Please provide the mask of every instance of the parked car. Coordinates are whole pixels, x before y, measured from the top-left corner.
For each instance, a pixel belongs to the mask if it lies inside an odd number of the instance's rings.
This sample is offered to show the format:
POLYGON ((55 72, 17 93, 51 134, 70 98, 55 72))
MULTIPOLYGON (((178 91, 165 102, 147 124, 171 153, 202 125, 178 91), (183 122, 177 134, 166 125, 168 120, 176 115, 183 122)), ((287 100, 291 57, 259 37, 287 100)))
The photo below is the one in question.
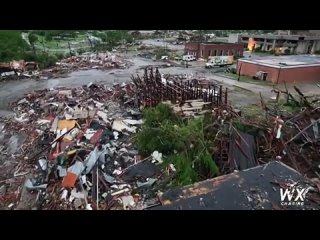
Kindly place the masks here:
POLYGON ((176 61, 182 61, 184 59, 180 56, 178 56, 174 58, 176 61))

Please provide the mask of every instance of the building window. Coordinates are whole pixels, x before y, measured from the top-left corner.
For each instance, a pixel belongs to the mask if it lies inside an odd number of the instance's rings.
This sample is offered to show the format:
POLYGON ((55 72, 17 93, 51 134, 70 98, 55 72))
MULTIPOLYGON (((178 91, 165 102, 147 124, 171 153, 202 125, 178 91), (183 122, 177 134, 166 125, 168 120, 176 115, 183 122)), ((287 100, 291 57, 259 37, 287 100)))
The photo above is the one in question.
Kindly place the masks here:
POLYGON ((231 52, 231 56, 235 55, 234 54, 234 50, 232 48, 231 52))
POLYGON ((223 56, 223 50, 221 50, 220 56, 223 56))
POLYGON ((211 56, 211 50, 209 50, 208 55, 209 56, 211 56))
POLYGON ((226 55, 229 56, 229 50, 226 50, 226 55))
POLYGON ((201 57, 203 57, 203 50, 201 50, 201 57))
POLYGON ((217 56, 217 50, 214 50, 214 52, 213 56, 217 56))

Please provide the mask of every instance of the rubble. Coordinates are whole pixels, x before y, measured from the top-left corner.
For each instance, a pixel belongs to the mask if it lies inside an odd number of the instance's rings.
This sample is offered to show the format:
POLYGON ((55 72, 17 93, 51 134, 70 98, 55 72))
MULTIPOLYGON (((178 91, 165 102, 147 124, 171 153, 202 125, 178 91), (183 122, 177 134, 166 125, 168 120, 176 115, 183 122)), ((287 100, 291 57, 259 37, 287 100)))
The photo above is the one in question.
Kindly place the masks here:
POLYGON ((77 56, 73 56, 56 63, 56 66, 50 69, 41 71, 40 75, 41 77, 54 78, 64 77, 67 74, 74 71, 83 70, 96 69, 104 71, 112 69, 123 69, 128 68, 131 64, 130 62, 123 59, 119 56, 107 52, 105 53, 85 53, 77 56))
MULTIPOLYGON (((13 159, 18 159, 21 165, 20 174, 27 170, 30 172, 23 185, 36 199, 33 205, 38 209, 116 209, 123 204, 132 208, 136 206, 133 202, 132 191, 139 192, 138 186, 144 191, 152 186, 161 172, 159 168, 153 163, 151 158, 139 161, 139 155, 130 137, 143 123, 141 111, 130 100, 134 98, 133 83, 128 83, 121 86, 116 85, 113 89, 106 86, 93 84, 74 89, 60 88, 47 90, 36 91, 25 96, 10 105, 17 117, 5 120, 2 132, 13 133, 18 131, 26 136, 26 140, 21 144, 19 154, 13 159)), ((139 201, 143 201, 141 195, 139 201)))
POLYGON ((108 52, 104 53, 86 53, 79 55, 70 57, 57 62, 55 66, 51 68, 43 70, 40 70, 38 64, 34 62, 26 62, 23 60, 17 61, 13 61, 9 63, 0 63, 0 67, 1 79, 8 79, 13 77, 24 78, 32 78, 46 80, 50 78, 57 78, 66 77, 70 73, 74 71, 83 70, 96 69, 104 71, 112 69, 124 69, 129 67, 132 63, 121 58, 121 57, 108 52))
MULTIPOLYGON (((282 113, 268 109, 266 122, 254 122, 243 117, 228 104, 228 89, 207 80, 191 76, 163 76, 157 69, 145 72, 143 77, 132 77, 132 83, 116 84, 112 87, 91 83, 78 88, 59 88, 42 90, 27 94, 10 106, 16 115, 11 119, 2 119, 3 126, 0 133, 0 161, 5 160, 5 164, 16 166, 12 171, 2 175, 0 181, 8 185, 1 185, 1 197, 6 206, 23 208, 19 201, 19 195, 29 194, 34 197, 34 201, 29 200, 30 208, 45 209, 81 209, 86 210, 133 209, 149 209, 160 204, 167 205, 166 195, 157 194, 160 188, 165 189, 171 177, 178 173, 179 168, 171 163, 164 169, 165 152, 156 148, 150 156, 142 156, 137 149, 133 137, 144 123, 141 110, 147 107, 154 106, 161 102, 170 105, 178 116, 185 118, 196 118, 206 113, 210 114, 214 135, 214 145, 208 154, 218 165, 220 176, 207 182, 215 183, 233 176, 239 177, 247 174, 248 170, 264 175, 264 181, 271 181, 264 170, 272 166, 275 160, 287 165, 284 171, 290 166, 298 172, 316 180, 320 176, 319 164, 319 109, 307 100, 300 91, 302 108, 300 113, 282 113), (23 186, 15 191, 10 190, 12 185, 23 186), (18 134, 23 137, 17 139, 18 134)), ((270 208, 270 192, 250 186, 241 191, 247 205, 239 208, 252 209, 261 209, 270 208)), ((207 208, 216 200, 207 195, 211 192, 201 187, 201 182, 192 187, 193 200, 200 209, 207 208)), ((81 66, 82 61, 74 59, 59 66, 81 66)), ((89 59, 90 64, 101 64, 89 59)), ((174 203, 171 207, 177 207, 181 203, 174 203)), ((183 208, 189 208, 187 202, 183 204, 183 208)), ((189 143, 190 150, 195 146, 189 143)), ((317 202, 317 196, 312 201, 317 202)), ((278 164, 274 169, 279 170, 278 164)), ((315 181, 317 189, 319 184, 315 181)))

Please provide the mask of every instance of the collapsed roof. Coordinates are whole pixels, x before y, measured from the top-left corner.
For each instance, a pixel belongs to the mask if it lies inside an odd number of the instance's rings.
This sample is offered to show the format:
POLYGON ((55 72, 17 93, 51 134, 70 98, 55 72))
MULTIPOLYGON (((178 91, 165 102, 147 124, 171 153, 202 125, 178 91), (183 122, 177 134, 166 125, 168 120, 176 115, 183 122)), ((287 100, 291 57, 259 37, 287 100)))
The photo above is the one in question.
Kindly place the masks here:
POLYGON ((151 209, 154 210, 257 210, 262 209, 268 210, 277 209, 308 209, 319 208, 319 204, 314 203, 314 199, 311 194, 311 189, 309 192, 303 206, 295 206, 293 205, 285 206, 281 204, 280 191, 280 187, 284 187, 288 183, 311 184, 311 181, 304 178, 300 173, 280 162, 275 161, 252 168, 207 180, 180 188, 171 190, 163 194, 160 198, 162 205, 151 209))

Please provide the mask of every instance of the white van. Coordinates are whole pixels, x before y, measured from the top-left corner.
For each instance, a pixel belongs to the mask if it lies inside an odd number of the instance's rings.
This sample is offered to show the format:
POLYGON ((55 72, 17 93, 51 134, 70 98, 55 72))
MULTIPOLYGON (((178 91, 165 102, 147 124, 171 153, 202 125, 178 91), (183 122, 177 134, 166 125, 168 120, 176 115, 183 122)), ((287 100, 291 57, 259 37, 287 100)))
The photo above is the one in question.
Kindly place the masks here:
POLYGON ((197 59, 192 55, 184 55, 182 58, 183 61, 194 61, 197 59))

